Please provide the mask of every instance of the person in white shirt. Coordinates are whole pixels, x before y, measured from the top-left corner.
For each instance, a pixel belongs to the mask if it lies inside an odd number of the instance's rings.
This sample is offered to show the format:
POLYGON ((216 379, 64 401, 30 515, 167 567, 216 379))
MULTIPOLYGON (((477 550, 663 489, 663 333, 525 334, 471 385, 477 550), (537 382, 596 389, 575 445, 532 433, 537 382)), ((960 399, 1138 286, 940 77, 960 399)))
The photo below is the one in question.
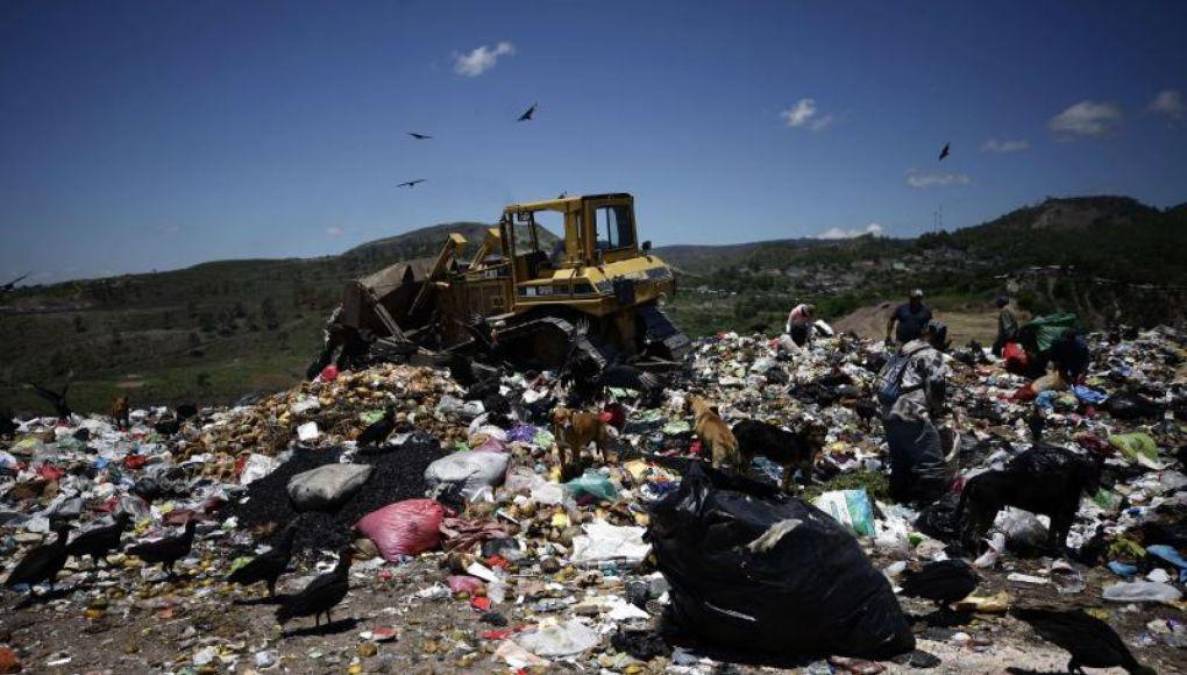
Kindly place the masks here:
POLYGON ((790 311, 784 331, 790 335, 797 346, 802 347, 811 340, 813 325, 815 321, 815 306, 810 304, 799 304, 790 311))

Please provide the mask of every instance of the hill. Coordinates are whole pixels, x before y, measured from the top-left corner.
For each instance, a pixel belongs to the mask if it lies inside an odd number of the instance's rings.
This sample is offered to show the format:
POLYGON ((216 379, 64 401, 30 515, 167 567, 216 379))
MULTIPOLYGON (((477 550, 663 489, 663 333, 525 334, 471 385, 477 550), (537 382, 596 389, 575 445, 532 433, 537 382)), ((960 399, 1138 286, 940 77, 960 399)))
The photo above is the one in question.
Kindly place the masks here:
MULTIPOLYGON (((720 246, 665 246, 653 251, 678 270, 681 291, 669 306, 674 320, 693 336, 765 323, 775 331, 792 303, 812 300, 829 319, 901 295, 912 286, 926 288, 936 308, 965 312, 988 311, 988 302, 1010 275, 1025 305, 1037 312, 1068 308, 1099 324, 1119 317, 1141 323, 1182 321, 1187 301, 1172 285, 1187 287, 1187 266, 1178 261, 1187 241, 1187 203, 1162 212, 1125 197, 1048 199, 975 227, 903 240, 868 236, 842 240, 790 239, 720 246)), ((471 221, 438 225, 363 244, 337 255, 308 259, 219 260, 180 270, 26 287, 6 295, 0 311, 0 405, 27 411, 46 409, 21 383, 59 384, 73 372, 72 398, 80 409, 104 409, 116 391, 131 391, 134 400, 168 403, 190 400, 224 404, 247 393, 287 386, 301 378, 306 362, 319 345, 324 318, 338 302, 344 282, 397 261, 436 254, 448 232, 461 231, 475 246, 488 226, 471 221)))

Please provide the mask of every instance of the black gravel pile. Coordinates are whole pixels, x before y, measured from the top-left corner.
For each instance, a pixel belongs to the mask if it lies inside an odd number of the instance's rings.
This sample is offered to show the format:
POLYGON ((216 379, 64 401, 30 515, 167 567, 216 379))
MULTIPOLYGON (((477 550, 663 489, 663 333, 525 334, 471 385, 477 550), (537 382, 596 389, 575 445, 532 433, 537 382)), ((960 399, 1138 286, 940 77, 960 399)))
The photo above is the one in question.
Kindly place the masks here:
POLYGON ((370 512, 394 502, 425 495, 424 471, 431 462, 442 456, 440 442, 425 434, 415 434, 406 442, 381 454, 355 455, 353 462, 374 466, 367 482, 350 498, 334 511, 298 513, 293 507, 287 493, 287 483, 292 476, 337 461, 342 453, 340 449, 296 450, 290 459, 268 475, 251 483, 242 499, 229 507, 228 514, 237 517, 240 527, 252 528, 272 523, 280 527, 299 517, 298 530, 294 543, 294 550, 336 550, 352 540, 351 529, 360 518, 370 512))

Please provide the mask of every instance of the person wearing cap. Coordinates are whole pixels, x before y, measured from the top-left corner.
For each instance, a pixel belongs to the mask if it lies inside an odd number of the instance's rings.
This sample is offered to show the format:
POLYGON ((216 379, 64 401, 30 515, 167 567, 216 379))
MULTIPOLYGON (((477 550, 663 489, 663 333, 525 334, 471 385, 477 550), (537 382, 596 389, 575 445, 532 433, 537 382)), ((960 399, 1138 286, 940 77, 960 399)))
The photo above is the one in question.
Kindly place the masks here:
POLYGON ((898 344, 903 345, 920 337, 928 323, 933 318, 931 310, 923 302, 923 292, 920 288, 910 292, 908 302, 898 306, 888 320, 886 334, 886 339, 888 343, 892 342, 892 334, 898 344), (895 326, 897 321, 897 330, 895 326))
POLYGON ((897 399, 881 401, 883 424, 890 455, 890 496, 894 501, 927 505, 941 497, 947 489, 950 478, 939 433, 934 423, 943 413, 949 371, 942 354, 935 345, 947 331, 942 322, 930 321, 924 327, 919 337, 902 345, 896 358, 907 359, 906 366, 892 375, 894 358, 888 362, 879 376, 879 382, 891 377, 898 377, 897 399))
POLYGON ((810 304, 799 304, 790 311, 784 331, 790 335, 796 346, 802 347, 811 340, 813 326, 815 319, 815 306, 810 304))
POLYGON ((999 309, 997 336, 992 348, 992 353, 997 357, 1001 357, 1005 344, 1016 340, 1019 328, 1016 316, 1010 305, 1010 298, 1006 295, 999 295, 994 302, 999 309))

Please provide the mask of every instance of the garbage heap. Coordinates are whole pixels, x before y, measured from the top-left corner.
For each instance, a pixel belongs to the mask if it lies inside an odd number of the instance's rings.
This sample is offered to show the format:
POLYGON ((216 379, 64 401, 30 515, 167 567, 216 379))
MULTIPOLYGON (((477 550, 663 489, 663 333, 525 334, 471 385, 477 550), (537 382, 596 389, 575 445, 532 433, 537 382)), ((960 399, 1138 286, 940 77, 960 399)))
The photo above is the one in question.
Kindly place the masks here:
POLYGON ((174 534, 190 519, 198 520, 196 540, 173 576, 118 548, 97 561, 71 556, 51 587, 17 588, 21 606, 0 620, 0 672, 68 672, 122 668, 176 672, 388 672, 408 668, 489 671, 570 669, 621 672, 711 672, 725 661, 745 671, 774 666, 824 672, 894 672, 935 667, 985 670, 1062 668, 1067 656, 1006 612, 1012 606, 1039 604, 1086 611, 1109 622, 1143 662, 1164 671, 1182 663, 1187 640, 1182 593, 1187 577, 1187 446, 1184 335, 1163 327, 1129 337, 1091 335, 1094 365, 1085 384, 1059 392, 1010 374, 975 345, 951 353, 950 415, 942 423, 953 495, 918 509, 887 501, 887 448, 880 425, 862 404, 887 353, 883 345, 846 336, 823 337, 800 349, 786 339, 729 333, 698 341, 684 374, 669 376, 661 397, 614 388, 598 419, 613 429, 611 448, 587 453, 585 473, 563 483, 550 413, 565 392, 553 373, 510 374, 462 387, 445 370, 391 365, 334 373, 243 407, 201 410, 190 418, 162 408, 134 410, 127 430, 102 417, 20 420, 16 433, 0 442, 0 550, 7 575, 28 552, 55 539, 55 525, 70 522, 76 533, 131 515, 122 545, 174 534), (1079 502, 1065 550, 1045 548, 1049 519, 1007 506, 973 549, 960 545, 959 490, 980 473, 1004 469, 1032 445, 1036 411, 1043 420, 1042 442, 1099 463, 1100 484, 1079 502), (787 468, 758 456, 742 476, 711 469, 687 402, 693 393, 711 401, 727 424, 754 419, 794 429, 812 421, 828 428, 823 454, 790 495, 780 489, 787 468), (350 590, 328 627, 278 627, 262 588, 228 585, 226 576, 278 542, 290 525, 295 531, 293 560, 277 591, 293 595, 351 550, 350 590), (928 602, 897 594, 903 575, 925 563, 960 557, 974 565, 980 580, 972 593, 937 618, 928 602), (359 444, 360 432, 373 425, 383 426, 383 441, 359 444))

